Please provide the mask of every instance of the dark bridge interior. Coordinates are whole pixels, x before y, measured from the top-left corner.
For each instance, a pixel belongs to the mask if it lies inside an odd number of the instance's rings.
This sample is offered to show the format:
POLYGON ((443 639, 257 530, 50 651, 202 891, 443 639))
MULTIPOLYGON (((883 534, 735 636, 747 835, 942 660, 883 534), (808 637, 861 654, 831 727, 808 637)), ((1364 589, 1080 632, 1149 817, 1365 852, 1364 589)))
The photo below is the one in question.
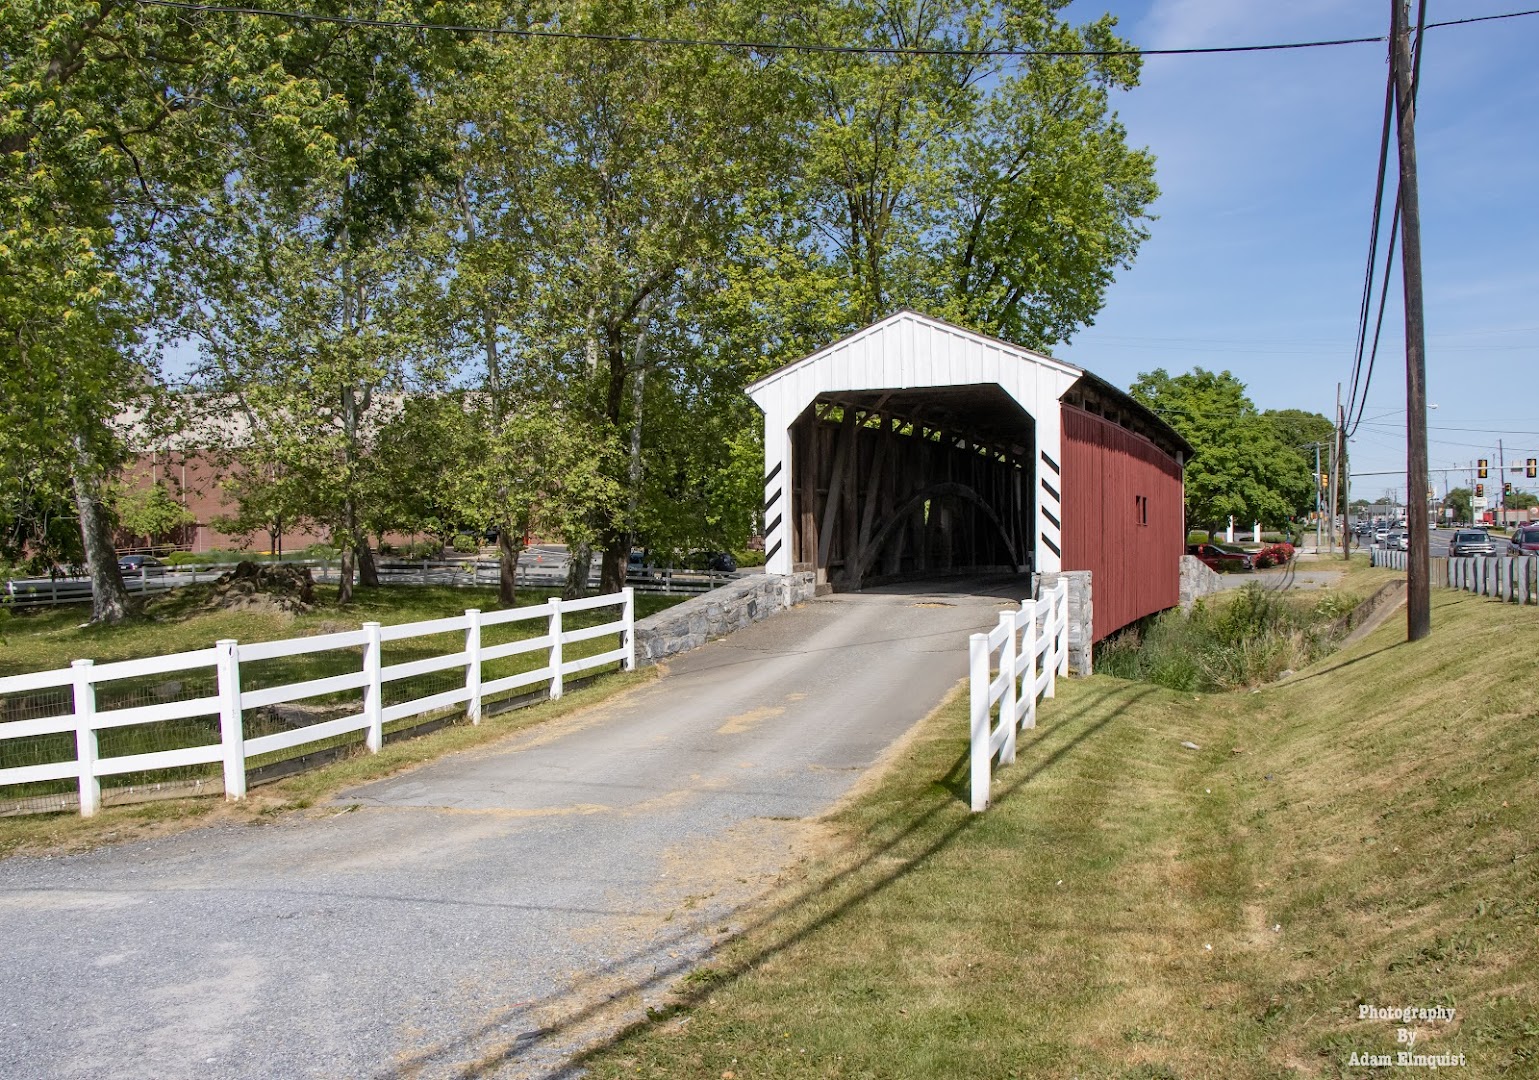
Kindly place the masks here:
POLYGON ((996 384, 974 386, 828 393, 819 397, 792 425, 792 557, 796 570, 817 570, 819 581, 848 592, 876 583, 947 574, 1019 571, 1032 567, 1033 555, 1035 422, 996 384))

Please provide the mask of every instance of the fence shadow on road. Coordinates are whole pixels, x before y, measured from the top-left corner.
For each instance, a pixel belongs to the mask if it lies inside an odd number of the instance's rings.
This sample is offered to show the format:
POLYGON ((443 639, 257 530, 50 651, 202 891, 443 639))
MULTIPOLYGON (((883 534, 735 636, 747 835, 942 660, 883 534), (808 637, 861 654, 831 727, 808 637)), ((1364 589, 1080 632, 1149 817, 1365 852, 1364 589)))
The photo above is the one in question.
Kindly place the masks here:
MULTIPOLYGON (((606 1014, 634 1007, 634 996, 661 990, 728 946, 754 934, 770 934, 767 942, 717 968, 707 986, 672 989, 670 1003, 687 1009, 833 922, 912 873, 986 818, 970 812, 970 789, 966 780, 969 756, 967 750, 928 788, 937 796, 898 832, 851 864, 785 894, 754 897, 725 911, 714 910, 585 975, 561 992, 513 1006, 456 1039, 406 1057, 386 1077, 407 1077, 457 1056, 485 1040, 501 1039, 504 1044, 453 1074, 466 1080, 496 1075, 502 1069, 557 1051, 572 1057, 537 1074, 543 1080, 566 1080, 580 1076, 587 1060, 655 1020, 632 1021, 588 1048, 560 1045, 564 1038, 576 1041, 585 1025, 612 1026, 622 1018, 606 1014), (521 1023, 602 986, 602 999, 579 1004, 554 1021, 509 1035, 521 1023), (930 828, 937 818, 959 810, 965 814, 917 850, 890 864, 890 855, 930 828), (732 935, 718 937, 703 955, 680 948, 729 918, 741 923, 732 935), (826 909, 814 902, 847 891, 826 909)), ((1107 710, 1103 717, 1075 732, 1037 761, 1022 760, 1000 772, 995 802, 1017 794, 1110 724, 1121 710, 1107 710)), ((1073 729, 1075 721, 1100 708, 1108 697, 1127 693, 1123 685, 1054 708, 1034 746, 1040 748, 1073 729)), ((1156 691, 1150 686, 1127 698, 1127 706, 1156 691)))

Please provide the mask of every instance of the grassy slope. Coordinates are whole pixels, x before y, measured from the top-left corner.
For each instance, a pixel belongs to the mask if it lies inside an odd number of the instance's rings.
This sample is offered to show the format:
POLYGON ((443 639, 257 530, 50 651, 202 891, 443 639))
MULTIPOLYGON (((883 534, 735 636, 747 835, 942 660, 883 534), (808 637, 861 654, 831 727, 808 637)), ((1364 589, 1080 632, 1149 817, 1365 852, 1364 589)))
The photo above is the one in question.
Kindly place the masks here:
POLYGON ((1395 1053, 1395 1024, 1357 1021, 1357 1004, 1455 1006, 1455 1024, 1420 1024, 1416 1051, 1465 1053, 1461 1077, 1539 1076, 1539 813, 1539 755, 1526 687, 1539 643, 1539 612, 1435 590, 1433 638, 1406 645, 1398 616, 1356 646, 1262 692, 1195 697, 1099 676, 1069 683, 995 785, 995 806, 979 817, 966 812, 965 703, 960 697, 930 720, 881 784, 837 815, 833 850, 804 865, 764 917, 691 980, 678 1012, 641 1026, 594 1057, 593 1076, 716 1077, 1255 1077, 1371 1075, 1346 1065, 1351 1052, 1395 1053))

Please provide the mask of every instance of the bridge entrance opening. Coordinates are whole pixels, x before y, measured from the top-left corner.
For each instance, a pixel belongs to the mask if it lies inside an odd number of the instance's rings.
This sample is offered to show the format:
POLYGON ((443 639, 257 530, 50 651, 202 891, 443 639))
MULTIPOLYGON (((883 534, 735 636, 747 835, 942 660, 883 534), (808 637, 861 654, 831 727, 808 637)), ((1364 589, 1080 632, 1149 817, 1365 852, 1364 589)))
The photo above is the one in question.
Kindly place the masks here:
POLYGON ((975 385, 829 392, 818 395, 790 427, 791 557, 794 569, 815 571, 819 583, 846 592, 881 583, 947 575, 1031 572, 1034 560, 1036 426, 1032 417, 996 383, 975 385))

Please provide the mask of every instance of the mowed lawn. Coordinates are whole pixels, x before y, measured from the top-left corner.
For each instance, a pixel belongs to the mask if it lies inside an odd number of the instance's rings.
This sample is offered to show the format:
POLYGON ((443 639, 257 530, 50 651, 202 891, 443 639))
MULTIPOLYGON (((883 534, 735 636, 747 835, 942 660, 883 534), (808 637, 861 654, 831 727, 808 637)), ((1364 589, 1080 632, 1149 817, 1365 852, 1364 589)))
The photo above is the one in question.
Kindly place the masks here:
POLYGON ((1539 612, 1435 589, 1432 639, 1405 644, 1403 611, 1362 642, 1259 693, 1185 695, 1102 676, 1068 682, 995 782, 993 808, 979 816, 967 812, 966 697, 957 696, 926 723, 883 780, 832 819, 832 838, 707 966, 687 979, 677 1003, 585 1061, 594 1077, 1323 1077, 1383 1075, 1382 1069, 1351 1066, 1351 1055, 1411 1053, 1465 1055, 1455 1077, 1539 1077, 1539 711, 1534 704, 1539 612), (1359 1020, 1361 1006, 1453 1008, 1452 1022, 1359 1020))

